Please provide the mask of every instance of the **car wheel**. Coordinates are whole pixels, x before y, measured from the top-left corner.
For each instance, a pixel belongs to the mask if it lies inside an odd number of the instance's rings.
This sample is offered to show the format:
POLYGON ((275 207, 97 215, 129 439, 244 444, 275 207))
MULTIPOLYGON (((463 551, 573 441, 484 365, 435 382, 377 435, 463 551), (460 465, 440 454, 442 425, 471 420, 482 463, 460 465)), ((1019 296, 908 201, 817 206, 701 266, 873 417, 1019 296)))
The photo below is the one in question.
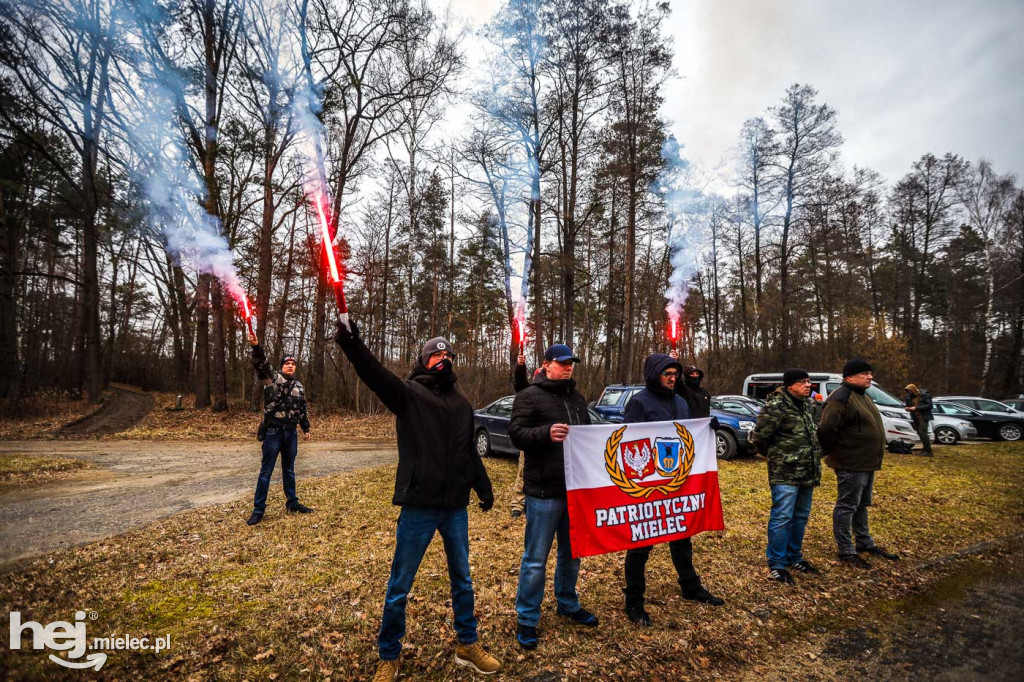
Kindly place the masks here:
POLYGON ((1024 434, 1024 430, 1017 424, 1008 423, 1000 426, 999 433, 1000 438, 1005 441, 1019 441, 1024 434))
POLYGON ((475 441, 477 454, 482 458, 487 457, 491 454, 491 447, 489 435, 486 430, 481 429, 477 432, 475 441))
POLYGON ((718 459, 729 460, 733 459, 737 453, 738 447, 736 439, 731 433, 725 430, 718 430, 715 432, 716 442, 716 455, 718 459))
POLYGON ((936 443, 946 445, 954 445, 959 441, 959 436, 955 429, 948 427, 939 427, 934 430, 934 434, 936 443))

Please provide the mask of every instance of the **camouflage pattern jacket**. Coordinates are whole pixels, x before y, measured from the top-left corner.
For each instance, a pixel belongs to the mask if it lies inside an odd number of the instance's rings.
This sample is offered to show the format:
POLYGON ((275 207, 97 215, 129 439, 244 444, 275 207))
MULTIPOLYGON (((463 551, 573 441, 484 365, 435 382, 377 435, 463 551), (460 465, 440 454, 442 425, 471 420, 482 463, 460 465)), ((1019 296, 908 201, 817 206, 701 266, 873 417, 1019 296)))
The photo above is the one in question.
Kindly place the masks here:
POLYGON ((288 378, 271 367, 261 346, 257 345, 253 347, 253 362, 260 380, 269 381, 263 388, 264 402, 264 420, 268 425, 294 428, 298 424, 306 434, 310 429, 303 384, 293 377, 288 378))
POLYGON ((821 475, 821 448, 817 439, 813 403, 808 399, 800 401, 794 398, 783 388, 779 387, 769 397, 749 437, 759 451, 768 457, 769 484, 812 486, 820 485, 821 475))

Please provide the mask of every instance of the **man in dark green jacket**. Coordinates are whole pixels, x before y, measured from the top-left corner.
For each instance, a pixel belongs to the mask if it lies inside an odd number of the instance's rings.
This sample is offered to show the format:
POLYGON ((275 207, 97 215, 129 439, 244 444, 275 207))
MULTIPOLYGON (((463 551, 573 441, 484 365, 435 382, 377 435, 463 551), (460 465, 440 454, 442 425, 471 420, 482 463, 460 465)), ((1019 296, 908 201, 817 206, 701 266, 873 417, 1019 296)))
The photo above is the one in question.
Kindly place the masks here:
POLYGON ((880 471, 886 444, 885 430, 881 416, 873 401, 866 393, 872 384, 873 370, 867 362, 861 359, 852 359, 843 368, 843 385, 829 395, 818 429, 818 438, 825 454, 825 462, 836 472, 838 491, 833 516, 833 529, 841 562, 860 568, 870 568, 871 564, 858 556, 858 552, 865 552, 891 560, 900 558, 876 545, 869 531, 867 507, 871 505, 875 471, 880 471))
POLYGON ((817 439, 813 403, 810 399, 811 383, 808 373, 802 369, 788 369, 783 376, 783 386, 776 389, 769 397, 750 436, 751 440, 768 461, 768 475, 772 498, 772 507, 768 525, 767 560, 772 580, 788 584, 794 582, 788 569, 815 575, 819 570, 803 558, 802 543, 812 504, 813 488, 821 484, 821 450, 817 439))

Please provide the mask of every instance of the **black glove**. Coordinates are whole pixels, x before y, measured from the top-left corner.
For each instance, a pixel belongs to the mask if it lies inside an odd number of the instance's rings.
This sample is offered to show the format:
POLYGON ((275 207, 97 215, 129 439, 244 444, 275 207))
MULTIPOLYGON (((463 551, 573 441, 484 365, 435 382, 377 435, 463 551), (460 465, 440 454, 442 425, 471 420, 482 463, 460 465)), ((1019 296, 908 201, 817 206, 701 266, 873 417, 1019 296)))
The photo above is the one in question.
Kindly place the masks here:
POLYGON ((479 506, 482 511, 486 512, 492 509, 494 503, 494 499, 493 495, 480 499, 479 506))
POLYGON ((720 427, 719 421, 718 421, 717 417, 713 416, 710 419, 710 425, 713 430, 718 430, 720 427))
POLYGON ((360 340, 359 331, 355 322, 350 318, 347 326, 339 320, 336 321, 337 331, 335 337, 336 344, 343 345, 354 340, 360 340))

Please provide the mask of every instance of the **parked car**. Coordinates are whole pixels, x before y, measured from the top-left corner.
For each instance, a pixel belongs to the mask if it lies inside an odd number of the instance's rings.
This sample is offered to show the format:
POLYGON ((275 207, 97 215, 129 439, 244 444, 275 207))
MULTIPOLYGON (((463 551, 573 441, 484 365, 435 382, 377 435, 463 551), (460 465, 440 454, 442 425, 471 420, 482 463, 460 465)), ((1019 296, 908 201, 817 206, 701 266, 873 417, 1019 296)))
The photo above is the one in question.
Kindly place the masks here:
POLYGON ((955 402, 980 412, 997 415, 1008 415, 1021 414, 1019 411, 1007 404, 995 400, 969 396, 940 396, 938 399, 946 400, 955 402))
POLYGON ((978 438, 978 432, 975 426, 970 421, 951 415, 941 414, 933 412, 934 420, 931 425, 935 444, 954 445, 965 439, 978 438))
POLYGON ((741 395, 717 395, 712 397, 711 408, 742 414, 747 414, 756 419, 764 405, 764 402, 741 395))
MULTIPOLYGON (((886 435, 887 445, 896 442, 919 444, 920 439, 915 430, 910 416, 903 402, 885 391, 878 384, 874 383, 867 390, 867 394, 875 403, 882 417, 886 435)), ((782 383, 782 373, 767 373, 747 376, 743 384, 743 394, 750 398, 763 400, 782 383)), ((841 374, 818 372, 811 372, 812 390, 826 398, 843 384, 841 374)))
POLYGON ((1024 398, 1014 397, 1016 398, 1010 398, 999 401, 1019 412, 1024 412, 1024 398))
MULTIPOLYGON (((755 450, 748 437, 756 422, 756 413, 753 417, 747 412, 737 412, 716 408, 713 401, 711 413, 719 421, 719 427, 716 431, 716 454, 719 459, 729 460, 741 453, 752 454, 755 450)), ((642 384, 619 384, 606 387, 592 408, 609 422, 620 423, 624 420, 625 406, 633 395, 644 388, 642 384)))
MULTIPOLYGON (((508 434, 514 395, 510 395, 499 399, 484 407, 474 412, 476 452, 482 457, 498 454, 518 456, 519 450, 511 441, 508 434)), ((609 423, 602 416, 593 409, 589 408, 592 423, 609 423)))
POLYGON ((975 410, 949 398, 944 397, 933 399, 933 413, 937 416, 942 415, 954 417, 972 423, 976 429, 979 437, 996 440, 1017 441, 1021 439, 1024 434, 1024 414, 1019 413, 1009 414, 996 414, 975 410))

